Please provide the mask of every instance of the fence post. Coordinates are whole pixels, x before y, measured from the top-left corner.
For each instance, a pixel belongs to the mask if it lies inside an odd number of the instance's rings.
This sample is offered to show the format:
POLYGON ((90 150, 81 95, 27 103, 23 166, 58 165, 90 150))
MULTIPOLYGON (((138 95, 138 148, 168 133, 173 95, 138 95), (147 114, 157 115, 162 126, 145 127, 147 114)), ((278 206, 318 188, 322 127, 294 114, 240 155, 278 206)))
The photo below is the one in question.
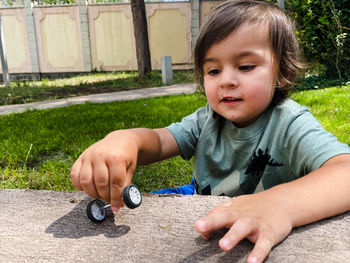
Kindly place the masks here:
POLYGON ((79 6, 80 25, 81 31, 82 50, 83 54, 84 71, 87 72, 91 72, 92 69, 91 62, 90 42, 89 37, 88 16, 88 10, 87 1, 85 0, 77 0, 76 2, 79 6))
POLYGON ((6 56, 5 47, 4 37, 2 25, 2 17, 0 13, 0 53, 2 69, 3 82, 5 83, 5 86, 9 86, 10 84, 8 68, 7 60, 6 56))
POLYGON ((192 15, 191 28, 191 36, 192 42, 191 40, 192 49, 193 51, 198 35, 199 35, 200 25, 200 0, 192 0, 191 3, 191 11, 192 15))
POLYGON ((37 44, 35 29, 33 13, 32 5, 31 0, 24 0, 25 17, 26 21, 27 32, 28 40, 29 51, 31 64, 32 69, 32 78, 39 79, 40 79, 40 74, 39 76, 40 70, 39 61, 38 57, 37 44), (36 75, 35 78, 33 75, 36 75))
POLYGON ((161 60, 162 74, 162 79, 163 83, 169 85, 173 83, 172 65, 172 61, 171 56, 162 56, 161 60))
POLYGON ((278 0, 278 4, 280 8, 284 11, 285 9, 285 1, 283 0, 278 0))

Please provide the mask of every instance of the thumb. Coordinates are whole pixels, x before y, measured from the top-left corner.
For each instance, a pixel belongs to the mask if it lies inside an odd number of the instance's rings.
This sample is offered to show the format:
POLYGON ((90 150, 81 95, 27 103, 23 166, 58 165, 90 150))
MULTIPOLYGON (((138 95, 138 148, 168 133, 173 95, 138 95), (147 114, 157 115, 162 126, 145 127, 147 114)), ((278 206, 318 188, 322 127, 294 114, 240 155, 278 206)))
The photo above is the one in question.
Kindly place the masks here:
POLYGON ((124 206, 124 203, 122 199, 122 195, 123 189, 127 186, 131 184, 133 174, 136 167, 136 165, 131 165, 127 168, 123 165, 119 165, 117 166, 113 166, 113 169, 110 169, 110 191, 111 203, 111 207, 113 211, 117 211, 121 208, 120 207, 124 206))
POLYGON ((111 207, 113 211, 118 211, 123 205, 122 197, 122 193, 126 180, 127 176, 126 175, 126 167, 123 165, 118 164, 120 165, 115 165, 109 166, 109 171, 110 177, 109 175, 110 181, 110 200, 111 207))

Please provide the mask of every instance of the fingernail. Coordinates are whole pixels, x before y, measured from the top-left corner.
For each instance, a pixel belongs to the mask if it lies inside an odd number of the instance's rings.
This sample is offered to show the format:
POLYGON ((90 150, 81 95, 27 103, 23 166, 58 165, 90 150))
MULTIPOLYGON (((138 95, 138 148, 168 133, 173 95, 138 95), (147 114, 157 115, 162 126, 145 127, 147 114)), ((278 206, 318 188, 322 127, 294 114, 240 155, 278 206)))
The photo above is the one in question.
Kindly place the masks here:
POLYGON ((204 221, 200 220, 199 219, 196 223, 197 229, 200 231, 204 231, 202 232, 206 231, 206 223, 204 221))
POLYGON ((112 206, 111 208, 113 212, 118 212, 120 208, 121 207, 112 206))
POLYGON ((252 257, 248 259, 248 263, 258 263, 259 262, 257 258, 256 257, 252 257))
POLYGON ((224 250, 226 251, 231 250, 232 246, 231 248, 231 241, 229 239, 225 238, 224 238, 220 240, 220 247, 224 250))

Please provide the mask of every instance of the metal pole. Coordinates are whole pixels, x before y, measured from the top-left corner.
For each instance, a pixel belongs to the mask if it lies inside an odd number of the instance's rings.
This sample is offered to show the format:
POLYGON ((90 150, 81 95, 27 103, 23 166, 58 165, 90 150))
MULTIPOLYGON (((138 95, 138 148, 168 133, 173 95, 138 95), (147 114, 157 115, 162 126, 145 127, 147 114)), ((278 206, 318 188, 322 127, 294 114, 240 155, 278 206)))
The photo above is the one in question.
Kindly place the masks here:
POLYGON ((5 45, 3 32, 1 18, 1 13, 0 16, 0 54, 3 76, 3 81, 5 84, 5 86, 9 86, 10 84, 8 68, 7 60, 6 58, 5 45))

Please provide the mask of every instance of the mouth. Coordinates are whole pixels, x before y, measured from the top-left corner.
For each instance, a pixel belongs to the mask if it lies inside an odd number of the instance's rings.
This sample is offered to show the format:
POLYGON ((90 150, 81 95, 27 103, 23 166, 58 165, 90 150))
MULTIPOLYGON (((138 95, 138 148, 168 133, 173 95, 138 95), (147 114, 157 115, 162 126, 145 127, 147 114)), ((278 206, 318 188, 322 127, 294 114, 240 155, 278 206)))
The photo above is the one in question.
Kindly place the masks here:
POLYGON ((244 100, 241 100, 243 99, 233 97, 225 96, 227 97, 223 97, 222 101, 225 103, 236 103, 244 100))

